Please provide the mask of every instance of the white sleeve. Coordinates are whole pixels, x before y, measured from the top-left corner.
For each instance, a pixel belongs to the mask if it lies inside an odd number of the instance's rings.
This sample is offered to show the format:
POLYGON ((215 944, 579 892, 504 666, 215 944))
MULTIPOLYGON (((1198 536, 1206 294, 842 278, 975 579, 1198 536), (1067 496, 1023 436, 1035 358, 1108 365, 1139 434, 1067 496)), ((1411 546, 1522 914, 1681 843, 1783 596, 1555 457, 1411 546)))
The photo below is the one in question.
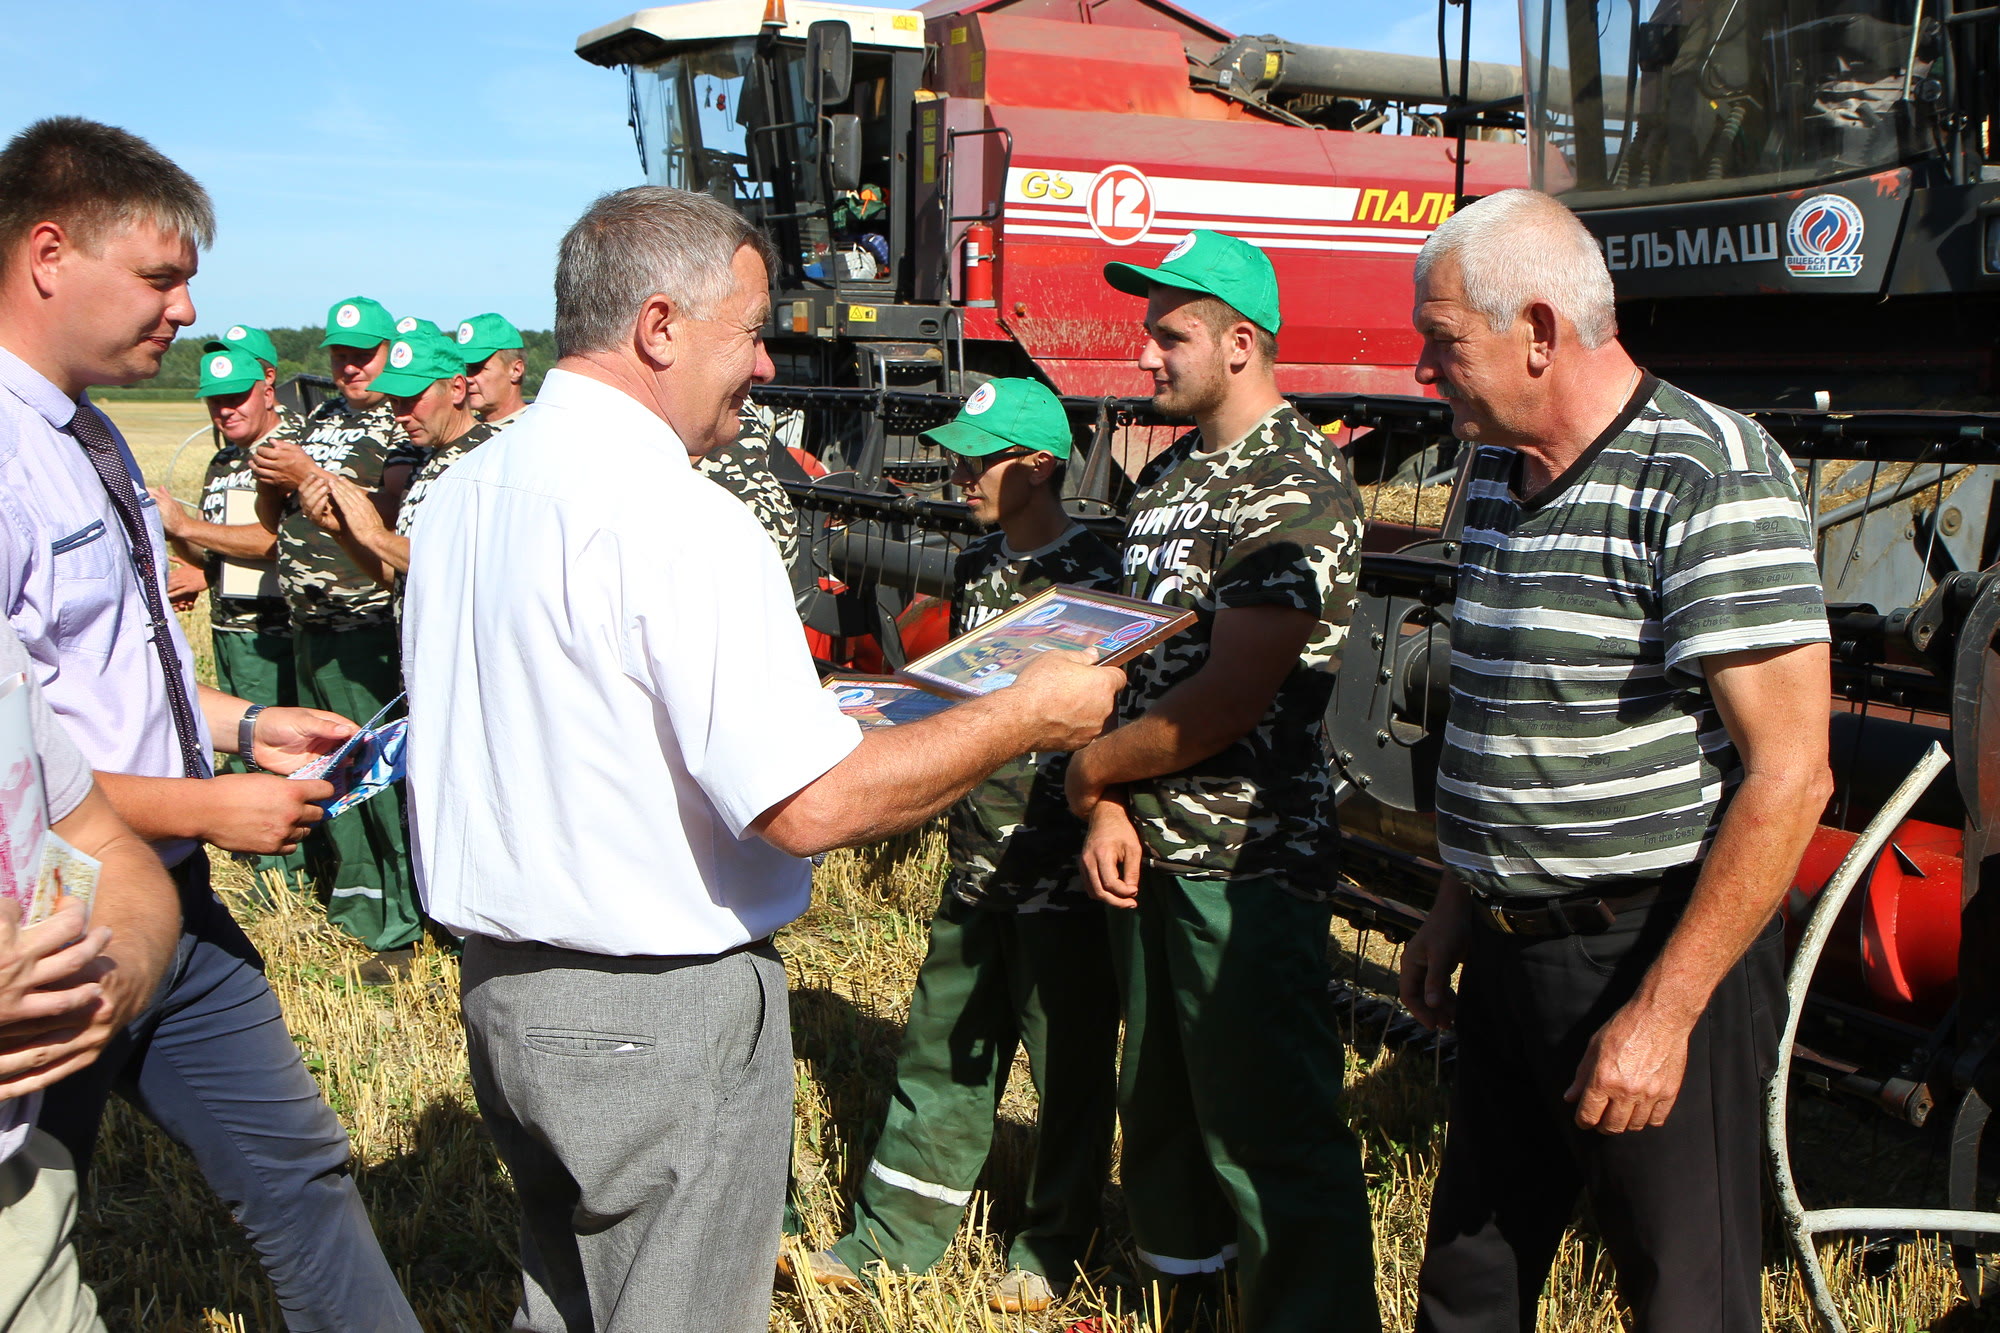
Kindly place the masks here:
POLYGON ((782 563, 758 521, 733 497, 718 489, 674 508, 689 521, 678 539, 621 552, 628 669, 644 678, 664 707, 683 764, 737 839, 744 838, 758 816, 828 772, 861 742, 861 730, 819 686, 782 563))

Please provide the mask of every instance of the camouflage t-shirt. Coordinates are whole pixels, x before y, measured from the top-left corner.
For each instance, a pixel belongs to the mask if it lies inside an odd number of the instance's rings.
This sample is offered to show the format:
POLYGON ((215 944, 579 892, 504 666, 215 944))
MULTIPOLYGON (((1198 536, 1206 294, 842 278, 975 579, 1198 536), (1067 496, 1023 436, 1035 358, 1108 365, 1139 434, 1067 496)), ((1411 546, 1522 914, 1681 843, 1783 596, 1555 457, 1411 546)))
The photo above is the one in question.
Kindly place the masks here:
POLYGON ((1215 615, 1219 610, 1261 606, 1293 607, 1313 614, 1320 622, 1262 719, 1245 737, 1184 771, 1129 785, 1127 796, 1150 864, 1199 879, 1272 876, 1291 893, 1318 899, 1329 892, 1339 853, 1332 780, 1322 723, 1356 597, 1362 530, 1358 498, 1341 451, 1293 408, 1274 409, 1239 442, 1206 453, 1198 431, 1183 436, 1142 470, 1125 537, 1123 591, 1129 595, 1196 612, 1197 621, 1131 664, 1120 720, 1133 720, 1207 663, 1215 615))
MULTIPOLYGON (((391 591, 359 568, 336 540, 302 512, 295 495, 287 498, 278 534, 279 571, 294 627, 341 629, 390 623, 394 617, 391 591)), ((385 462, 408 442, 386 404, 359 413, 338 396, 318 406, 306 420, 301 446, 318 466, 372 491, 379 487, 385 462)))
POLYGON ((400 504, 394 530, 405 539, 409 537, 416 513, 429 489, 446 470, 504 427, 480 422, 455 439, 441 446, 426 448, 411 446, 407 451, 400 451, 391 459, 391 463, 409 463, 414 469, 400 504))
POLYGON ((698 470, 742 501, 770 534, 788 570, 796 565, 799 555, 799 524, 793 501, 771 468, 770 452, 777 448, 775 419, 768 409, 747 401, 740 413, 739 433, 734 441, 709 452, 696 461, 698 470))
MULTIPOLYGON (((225 597, 220 593, 223 557, 210 552, 204 567, 210 592, 211 624, 213 631, 227 633, 263 633, 285 636, 290 634, 288 605, 282 596, 250 598, 225 597)), ((226 496, 231 491, 254 493, 257 483, 250 467, 249 449, 225 442, 210 461, 205 474, 200 509, 202 520, 219 525, 227 523, 226 496)), ((278 407, 278 424, 260 441, 299 441, 302 430, 300 418, 282 403, 278 407)))
MULTIPOLYGON (((1067 909, 1089 901, 1081 892, 1079 859, 1085 830, 1068 809, 1064 788, 1067 754, 1026 755, 1003 766, 951 810, 948 825, 952 893, 975 905, 1026 911, 1067 909)), ((1116 590, 1118 583, 1117 547, 1080 525, 1073 525, 1052 544, 1027 553, 1014 552, 998 530, 980 536, 959 553, 954 568, 955 598, 950 627, 954 638, 1056 584, 1116 590)))

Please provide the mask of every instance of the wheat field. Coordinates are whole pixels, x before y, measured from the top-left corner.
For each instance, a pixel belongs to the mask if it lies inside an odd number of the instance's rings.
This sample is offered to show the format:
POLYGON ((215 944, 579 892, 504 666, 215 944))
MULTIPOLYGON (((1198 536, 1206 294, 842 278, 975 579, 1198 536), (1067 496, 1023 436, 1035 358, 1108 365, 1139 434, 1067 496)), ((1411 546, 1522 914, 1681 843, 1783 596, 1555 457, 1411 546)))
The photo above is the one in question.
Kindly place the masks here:
MULTIPOLYGON (((296 891, 255 883, 244 868, 218 855, 218 887, 261 950, 301 1051, 353 1138, 356 1177, 386 1251, 428 1329, 505 1329, 516 1298, 511 1189, 477 1124, 458 1025, 455 959, 425 944, 407 978, 389 987, 361 986, 355 973, 366 952, 327 927, 316 906, 296 891)), ((813 909, 779 938, 790 970, 796 1055, 795 1197, 808 1246, 824 1245, 839 1233, 849 1186, 863 1166, 886 1100, 905 1009, 944 869, 942 839, 932 830, 879 848, 832 854, 817 873, 813 909)), ((108 1117, 91 1200, 79 1224, 80 1261, 113 1330, 262 1330, 282 1327, 252 1252, 180 1151, 120 1105, 108 1117)), ((1024 1170, 1034 1104, 1024 1068, 1008 1090, 993 1156, 958 1242, 933 1274, 887 1278, 864 1297, 777 1289, 770 1328, 798 1333, 968 1333, 1007 1329, 1134 1333, 1159 1327, 1144 1293, 1133 1286, 1115 1179, 1108 1184, 1099 1266, 1060 1307, 1040 1316, 1000 1316, 985 1309, 1024 1170)), ((1365 1144, 1379 1265, 1378 1291, 1389 1328, 1411 1328, 1424 1213, 1442 1137, 1444 1087, 1430 1057, 1350 1054, 1348 1111, 1365 1144)), ((1838 1246, 1827 1251, 1853 1329, 1960 1329, 1985 1325, 1960 1303, 1947 1252, 1933 1242, 1838 1246)), ((1607 1263, 1585 1233, 1566 1240, 1552 1275, 1539 1327, 1552 1333, 1605 1333, 1623 1327, 1607 1263)), ((1801 1166, 1812 1203, 1891 1201, 1854 1194, 1853 1162, 1884 1155, 1881 1121, 1802 1097, 1801 1116, 1818 1124, 1814 1159, 1801 1166)), ((150 473, 201 423, 198 407, 140 402, 112 407, 150 473)), ((1768 1326, 1802 1332, 1815 1327, 1774 1232, 1766 1271, 1768 1326)), ((1889 1134, 1886 1150, 1927 1198, 1938 1177, 1936 1146, 1889 1134)), ((1328 943, 1345 973, 1359 951, 1378 961, 1382 950, 1341 927, 1328 943)), ((197 443, 174 478, 190 498, 202 450, 197 443)), ((205 650, 205 611, 189 616, 190 640, 205 650)))

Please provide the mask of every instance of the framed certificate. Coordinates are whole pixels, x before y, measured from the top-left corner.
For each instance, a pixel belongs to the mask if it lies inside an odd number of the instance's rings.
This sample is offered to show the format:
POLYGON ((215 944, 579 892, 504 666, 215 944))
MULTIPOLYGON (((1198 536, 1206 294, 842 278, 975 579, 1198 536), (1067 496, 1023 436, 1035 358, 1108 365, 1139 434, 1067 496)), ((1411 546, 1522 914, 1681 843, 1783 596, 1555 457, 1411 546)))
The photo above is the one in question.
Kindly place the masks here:
POLYGON ((1195 619, 1195 614, 1111 593, 1057 585, 986 622, 906 667, 900 674, 928 689, 956 698, 977 697, 1012 684, 1027 661, 1042 651, 1095 649, 1101 665, 1120 665, 1183 629, 1195 619))
POLYGON ((823 689, 833 692, 840 711, 856 720, 864 729, 902 724, 930 716, 949 708, 957 701, 927 691, 910 682, 893 677, 836 673, 823 681, 823 689))
MULTIPOLYGON (((216 590, 221 597, 236 599, 274 598, 282 596, 275 561, 266 560, 252 561, 223 557, 218 560, 220 575, 216 590)), ((223 523, 231 526, 257 523, 255 489, 232 489, 223 493, 223 523)))

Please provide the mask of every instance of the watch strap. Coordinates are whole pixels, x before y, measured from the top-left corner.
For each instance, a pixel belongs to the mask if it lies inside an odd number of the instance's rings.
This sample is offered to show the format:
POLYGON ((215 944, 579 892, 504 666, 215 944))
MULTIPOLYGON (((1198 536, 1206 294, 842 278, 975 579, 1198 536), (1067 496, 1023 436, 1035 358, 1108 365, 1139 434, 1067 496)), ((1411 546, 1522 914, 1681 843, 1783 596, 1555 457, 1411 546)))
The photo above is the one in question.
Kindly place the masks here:
POLYGON ((251 704, 238 721, 238 756, 250 771, 262 771, 254 756, 255 728, 257 716, 267 707, 262 704, 251 704))

